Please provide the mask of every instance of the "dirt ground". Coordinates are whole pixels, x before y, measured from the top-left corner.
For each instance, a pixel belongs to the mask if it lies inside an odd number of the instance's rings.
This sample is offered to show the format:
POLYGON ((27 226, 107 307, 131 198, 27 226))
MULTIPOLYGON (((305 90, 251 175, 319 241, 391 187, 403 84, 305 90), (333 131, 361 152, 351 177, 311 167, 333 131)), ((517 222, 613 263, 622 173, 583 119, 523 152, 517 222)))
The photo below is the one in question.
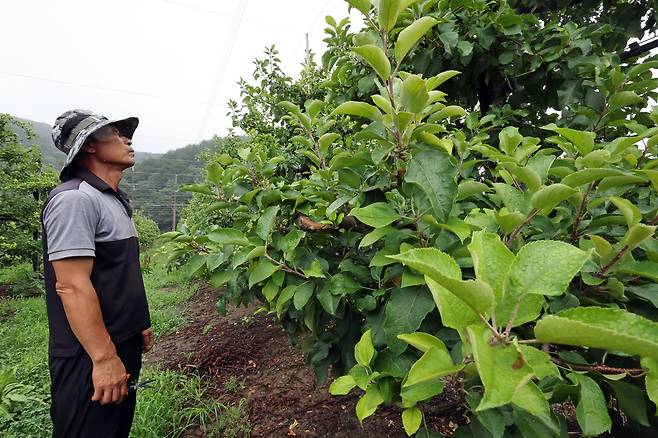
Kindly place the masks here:
MULTIPOLYGON (((328 385, 316 384, 312 369, 306 365, 302 353, 298 348, 290 346, 286 335, 275 318, 265 315, 253 316, 253 309, 232 308, 224 318, 214 310, 219 291, 203 288, 181 310, 191 322, 187 326, 159 340, 151 352, 145 356, 145 364, 199 373, 212 387, 208 394, 223 403, 236 403, 242 398, 247 399, 249 420, 252 427, 252 437, 285 437, 289 436, 310 437, 406 437, 402 426, 400 409, 393 407, 380 407, 376 414, 365 420, 362 428, 354 415, 358 394, 339 397, 330 396, 327 391, 328 385), (239 385, 226 385, 227 380, 239 385)), ((444 394, 445 399, 430 407, 431 414, 426 415, 429 428, 448 434, 464 421, 464 413, 455 402, 461 397, 457 389, 450 391, 448 385, 444 394)), ((186 437, 203 437, 199 430, 188 433, 186 437)))

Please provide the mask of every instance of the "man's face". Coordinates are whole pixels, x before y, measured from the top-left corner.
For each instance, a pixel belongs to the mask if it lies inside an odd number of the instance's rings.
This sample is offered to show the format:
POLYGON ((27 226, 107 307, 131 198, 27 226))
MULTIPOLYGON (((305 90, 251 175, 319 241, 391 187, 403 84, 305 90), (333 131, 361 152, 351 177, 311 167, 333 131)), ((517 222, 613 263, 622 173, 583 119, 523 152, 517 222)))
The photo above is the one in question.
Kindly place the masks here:
POLYGON ((131 147, 132 141, 121 134, 117 128, 113 126, 106 126, 94 132, 91 137, 95 151, 95 155, 98 160, 108 165, 114 165, 122 170, 133 166, 135 162, 135 158, 134 149, 131 147))

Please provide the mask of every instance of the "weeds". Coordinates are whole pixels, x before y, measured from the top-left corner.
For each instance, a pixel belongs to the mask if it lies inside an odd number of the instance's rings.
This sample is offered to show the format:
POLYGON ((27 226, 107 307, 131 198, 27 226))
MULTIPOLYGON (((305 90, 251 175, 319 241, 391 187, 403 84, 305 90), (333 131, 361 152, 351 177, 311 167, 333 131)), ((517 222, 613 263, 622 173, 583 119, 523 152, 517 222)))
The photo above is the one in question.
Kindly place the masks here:
MULTIPOLYGON (((44 297, 20 298, 0 299, 0 370, 12 370, 4 373, 7 377, 6 394, 13 394, 2 399, 10 401, 9 409, 2 409, 11 415, 0 415, 0 434, 3 438, 50 437, 52 428, 49 416, 49 378, 47 349, 48 339, 48 327, 44 297)), ((244 402, 234 407, 203 399, 205 389, 199 377, 185 375, 171 371, 162 371, 145 368, 142 374, 142 379, 156 379, 152 386, 139 390, 137 408, 131 436, 137 438, 162 437, 178 437, 182 432, 198 425, 209 437, 215 436, 246 437, 250 432, 244 402)), ((176 310, 177 306, 187 300, 196 292, 197 286, 186 282, 183 271, 168 271, 160 265, 151 263, 151 272, 143 275, 148 295, 153 326, 156 336, 161 336, 185 324, 185 320, 176 310)), ((21 267, 0 271, 0 283, 14 281, 25 269, 21 267)))
POLYGON ((234 376, 230 376, 225 382, 224 385, 224 389, 228 392, 232 393, 236 393, 243 390, 245 387, 244 383, 240 380, 238 379, 234 376))

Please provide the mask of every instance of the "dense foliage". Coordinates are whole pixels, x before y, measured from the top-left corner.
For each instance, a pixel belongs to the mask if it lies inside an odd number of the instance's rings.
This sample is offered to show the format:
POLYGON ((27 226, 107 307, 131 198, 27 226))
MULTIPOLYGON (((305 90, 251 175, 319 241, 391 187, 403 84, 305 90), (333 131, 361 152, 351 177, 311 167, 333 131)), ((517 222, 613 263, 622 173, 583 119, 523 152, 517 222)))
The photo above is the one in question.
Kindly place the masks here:
POLYGON ((58 183, 57 175, 51 169, 43 169, 41 165, 41 155, 38 147, 24 148, 17 131, 22 130, 22 138, 32 139, 32 133, 28 125, 18 121, 7 114, 0 114, 0 266, 14 265, 26 261, 32 262, 34 271, 38 269, 38 262, 41 251, 40 232, 40 215, 41 205, 49 190, 58 183))
POLYGON ((161 233, 156 222, 139 211, 135 211, 133 214, 132 219, 136 228, 139 240, 139 243, 142 250, 148 249, 154 243, 161 233))
MULTIPOLYGON (((217 307, 259 299, 263 311, 275 313, 292 337, 304 333, 303 349, 322 380, 330 367, 336 376, 330 392, 340 395, 361 388, 356 414, 361 421, 386 402, 403 407, 402 420, 409 435, 423 429, 423 412, 449 383, 463 390, 471 422, 457 431, 460 436, 561 436, 567 432, 567 419, 550 405, 573 402, 579 430, 588 437, 606 432, 652 436, 658 429, 652 403, 658 402, 658 241, 654 236, 658 217, 658 113, 646 109, 658 85, 650 71, 658 65, 653 59, 622 61, 619 54, 630 37, 642 36, 641 23, 654 24, 654 2, 519 2, 384 0, 347 0, 365 15, 364 29, 353 35, 348 22, 328 19, 328 49, 322 60, 328 76, 315 96, 269 90, 265 99, 274 117, 258 119, 251 131, 271 134, 282 143, 269 148, 255 135, 243 146, 216 156, 206 165, 207 183, 185 187, 207 198, 211 209, 224 209, 224 223, 194 222, 166 235, 172 262, 186 259, 190 274, 207 275, 215 286, 229 286, 217 307), (291 173, 285 153, 292 144, 304 163, 291 173), (578 3, 578 10, 559 8, 578 3)), ((246 103, 243 116, 256 120, 263 111, 246 103)))

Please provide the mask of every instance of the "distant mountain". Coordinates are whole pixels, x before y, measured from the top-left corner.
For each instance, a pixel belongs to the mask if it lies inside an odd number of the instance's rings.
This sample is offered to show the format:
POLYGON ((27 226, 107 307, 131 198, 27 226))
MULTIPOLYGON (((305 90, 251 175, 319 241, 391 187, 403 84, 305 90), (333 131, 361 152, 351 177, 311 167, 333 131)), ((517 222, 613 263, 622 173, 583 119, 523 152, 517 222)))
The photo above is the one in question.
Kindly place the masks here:
MULTIPOLYGON (((180 185, 203 181, 206 162, 198 157, 204 151, 213 152, 217 146, 217 141, 203 141, 198 144, 193 144, 162 154, 158 153, 136 152, 136 166, 125 171, 120 187, 127 192, 133 206, 142 213, 156 221, 162 231, 172 230, 174 209, 178 217, 181 209, 189 202, 191 194, 186 192, 176 192, 180 185)), ((65 156, 62 152, 55 148, 51 135, 51 126, 47 124, 24 119, 18 119, 30 124, 36 134, 36 138, 22 142, 27 146, 38 145, 41 149, 44 165, 50 165, 59 171, 63 165, 65 156)))

